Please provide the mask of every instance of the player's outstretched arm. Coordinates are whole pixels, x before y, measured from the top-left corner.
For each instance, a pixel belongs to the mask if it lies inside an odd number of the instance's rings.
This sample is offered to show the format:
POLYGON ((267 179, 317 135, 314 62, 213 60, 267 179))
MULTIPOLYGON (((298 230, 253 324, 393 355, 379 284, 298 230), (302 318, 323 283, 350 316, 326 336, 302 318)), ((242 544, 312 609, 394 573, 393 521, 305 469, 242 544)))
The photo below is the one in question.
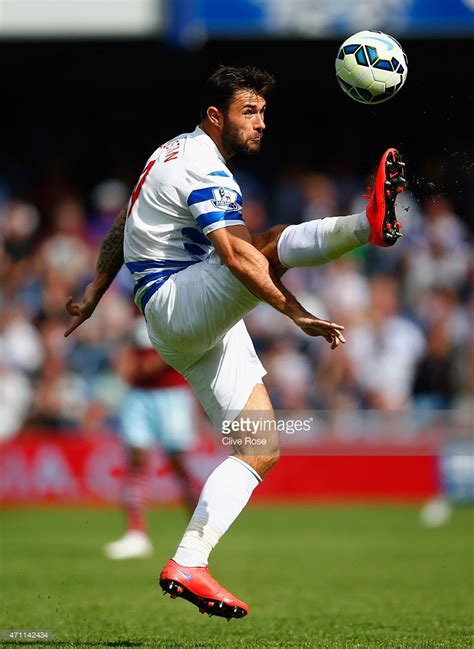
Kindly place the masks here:
POLYGON ((110 285, 124 263, 123 248, 124 227, 126 218, 126 207, 124 207, 107 233, 102 243, 96 268, 94 279, 86 287, 80 302, 73 302, 71 295, 66 302, 66 308, 69 314, 75 318, 63 335, 68 336, 86 320, 91 316, 100 300, 110 285))
POLYGON ((319 319, 307 311, 296 299, 281 282, 267 258, 253 245, 251 236, 247 228, 241 225, 219 229, 207 235, 215 247, 222 260, 236 277, 252 292, 277 310, 286 315, 309 336, 322 336, 330 343, 333 350, 346 340, 342 333, 344 327, 338 324, 319 319))

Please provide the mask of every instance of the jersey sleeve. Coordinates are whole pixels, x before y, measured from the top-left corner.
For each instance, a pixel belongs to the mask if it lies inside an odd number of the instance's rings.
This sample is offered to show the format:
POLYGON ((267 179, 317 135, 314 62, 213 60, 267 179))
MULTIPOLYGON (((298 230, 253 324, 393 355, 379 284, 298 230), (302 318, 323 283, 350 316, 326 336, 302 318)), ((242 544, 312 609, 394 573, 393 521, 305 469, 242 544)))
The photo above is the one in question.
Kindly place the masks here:
POLYGON ((222 173, 222 177, 208 177, 202 180, 198 187, 192 190, 186 200, 191 213, 200 227, 204 236, 220 228, 244 224, 242 213, 242 198, 240 188, 232 177, 222 173))

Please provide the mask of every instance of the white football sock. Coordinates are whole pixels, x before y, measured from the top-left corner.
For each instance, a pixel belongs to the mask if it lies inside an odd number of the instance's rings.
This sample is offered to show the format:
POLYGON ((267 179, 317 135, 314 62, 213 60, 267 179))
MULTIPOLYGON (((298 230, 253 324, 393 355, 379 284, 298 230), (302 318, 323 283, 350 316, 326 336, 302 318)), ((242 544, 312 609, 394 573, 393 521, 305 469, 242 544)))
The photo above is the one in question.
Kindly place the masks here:
POLYGON ((173 559, 180 565, 190 567, 203 567, 207 566, 209 554, 246 505, 254 489, 261 481, 260 476, 246 463, 232 456, 225 460, 211 473, 202 490, 199 501, 173 559))
POLYGON ((277 245, 278 256, 283 265, 290 267, 315 266, 324 264, 339 257, 348 252, 368 243, 370 232, 370 226, 365 212, 348 216, 331 217, 288 226, 282 233, 277 245))

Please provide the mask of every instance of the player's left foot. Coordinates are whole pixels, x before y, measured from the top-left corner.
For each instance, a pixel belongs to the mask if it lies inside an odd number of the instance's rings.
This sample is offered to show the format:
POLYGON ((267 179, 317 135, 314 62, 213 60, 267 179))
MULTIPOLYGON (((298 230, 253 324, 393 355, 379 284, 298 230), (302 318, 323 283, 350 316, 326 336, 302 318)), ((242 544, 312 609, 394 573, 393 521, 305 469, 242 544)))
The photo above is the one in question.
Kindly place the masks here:
POLYGON ((368 189, 368 194, 363 197, 369 200, 366 211, 370 227, 370 233, 369 242, 379 246, 386 247, 394 245, 402 235, 400 231, 402 227, 395 214, 395 203, 397 195, 404 190, 406 185, 405 171, 405 165, 399 152, 394 148, 389 148, 383 155, 376 174, 373 190, 368 189))
POLYGON ((149 538, 144 532, 132 530, 125 533, 123 537, 116 541, 109 543, 104 546, 104 553, 109 559, 118 560, 137 558, 144 558, 150 556, 153 551, 153 547, 149 538))
POLYGON ((171 598, 182 597, 198 607, 201 613, 206 613, 210 616, 224 617, 228 619, 245 617, 249 612, 249 608, 247 604, 237 598, 219 584, 210 574, 207 567, 185 567, 170 559, 163 568, 159 582, 164 594, 170 594, 171 598))

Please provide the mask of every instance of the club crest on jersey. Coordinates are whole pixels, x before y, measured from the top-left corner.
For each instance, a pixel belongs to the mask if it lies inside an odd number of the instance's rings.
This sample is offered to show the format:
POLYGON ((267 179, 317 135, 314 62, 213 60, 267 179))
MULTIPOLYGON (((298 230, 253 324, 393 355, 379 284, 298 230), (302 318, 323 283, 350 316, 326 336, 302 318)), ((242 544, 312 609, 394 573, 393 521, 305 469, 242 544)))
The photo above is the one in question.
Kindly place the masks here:
POLYGON ((212 189, 214 198, 211 202, 214 206, 214 207, 227 210, 238 210, 241 208, 236 201, 238 196, 237 192, 231 190, 223 187, 212 189))

